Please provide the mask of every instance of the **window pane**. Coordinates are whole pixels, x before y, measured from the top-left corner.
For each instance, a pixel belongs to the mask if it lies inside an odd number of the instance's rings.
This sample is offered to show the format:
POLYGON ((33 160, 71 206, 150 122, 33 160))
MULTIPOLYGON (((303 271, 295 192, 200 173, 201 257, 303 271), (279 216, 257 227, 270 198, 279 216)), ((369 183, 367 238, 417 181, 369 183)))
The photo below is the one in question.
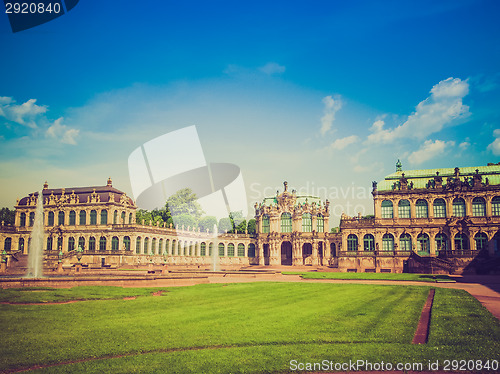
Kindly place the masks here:
POLYGON ((398 214, 399 218, 410 218, 410 202, 407 200, 401 200, 398 205, 398 214))
POLYGON ((446 205, 444 200, 442 199, 436 199, 434 202, 434 217, 437 218, 445 218, 446 216, 446 205))

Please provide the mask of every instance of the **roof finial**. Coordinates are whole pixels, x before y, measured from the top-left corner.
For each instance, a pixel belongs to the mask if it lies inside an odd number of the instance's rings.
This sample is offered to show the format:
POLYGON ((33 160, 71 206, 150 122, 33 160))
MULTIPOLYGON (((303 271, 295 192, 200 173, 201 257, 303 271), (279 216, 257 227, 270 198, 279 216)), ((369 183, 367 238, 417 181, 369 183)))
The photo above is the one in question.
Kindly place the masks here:
POLYGON ((110 176, 107 181, 107 185, 108 187, 112 187, 112 181, 110 176))
POLYGON ((284 181, 284 191, 287 191, 288 182, 286 181, 284 181))
POLYGON ((401 172, 402 170, 402 164, 398 158, 398 160, 396 164, 396 172, 401 172))
POLYGON ((43 186, 43 189, 46 190, 48 189, 48 184, 46 180, 43 186))

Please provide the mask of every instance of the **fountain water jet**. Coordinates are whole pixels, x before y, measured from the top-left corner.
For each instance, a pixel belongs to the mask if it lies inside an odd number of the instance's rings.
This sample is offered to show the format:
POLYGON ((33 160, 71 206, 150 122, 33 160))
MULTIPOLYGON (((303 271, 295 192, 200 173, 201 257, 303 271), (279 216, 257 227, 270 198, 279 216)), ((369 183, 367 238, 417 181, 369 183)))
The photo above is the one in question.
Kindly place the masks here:
POLYGON ((26 277, 29 278, 39 278, 43 277, 43 244, 44 234, 43 211, 43 190, 38 192, 34 223, 32 228, 30 244, 28 248, 28 267, 26 277))
POLYGON ((214 242, 212 250, 212 271, 219 271, 220 269, 219 265, 218 252, 218 230, 216 225, 214 224, 213 230, 214 234, 214 242))

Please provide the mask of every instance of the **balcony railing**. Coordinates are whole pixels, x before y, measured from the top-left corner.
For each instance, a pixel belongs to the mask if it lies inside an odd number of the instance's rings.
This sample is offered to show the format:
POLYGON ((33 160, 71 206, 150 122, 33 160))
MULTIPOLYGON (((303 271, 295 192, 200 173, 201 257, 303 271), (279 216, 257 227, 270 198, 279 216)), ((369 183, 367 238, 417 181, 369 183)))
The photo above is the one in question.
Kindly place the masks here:
POLYGON ((339 251, 338 256, 341 257, 407 257, 411 255, 412 251, 385 251, 378 250, 374 251, 339 251))

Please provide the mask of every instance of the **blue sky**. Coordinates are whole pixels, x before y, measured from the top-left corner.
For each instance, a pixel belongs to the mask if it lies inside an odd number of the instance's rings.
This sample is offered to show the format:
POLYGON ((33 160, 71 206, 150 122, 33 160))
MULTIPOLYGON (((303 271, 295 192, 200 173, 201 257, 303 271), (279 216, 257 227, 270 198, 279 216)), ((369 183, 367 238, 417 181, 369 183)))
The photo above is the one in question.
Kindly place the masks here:
MULTIPOLYGON (((3 52, 0 61, 0 205, 12 207, 16 199, 40 188, 46 179, 51 187, 103 185, 110 175, 116 187, 131 194, 127 165, 128 154, 145 142, 167 132, 195 124, 208 162, 230 162, 241 166, 250 204, 277 190, 286 179, 291 188, 332 200, 332 215, 372 212, 371 183, 394 171, 398 157, 406 169, 484 165, 500 161, 500 125, 498 107, 500 100, 500 3, 496 1, 343 1, 207 2, 189 1, 109 2, 82 0, 70 13, 45 24, 13 35, 5 14, 0 15, 0 40, 3 52)), ((180 156, 165 151, 165 162, 174 162, 180 156)))

